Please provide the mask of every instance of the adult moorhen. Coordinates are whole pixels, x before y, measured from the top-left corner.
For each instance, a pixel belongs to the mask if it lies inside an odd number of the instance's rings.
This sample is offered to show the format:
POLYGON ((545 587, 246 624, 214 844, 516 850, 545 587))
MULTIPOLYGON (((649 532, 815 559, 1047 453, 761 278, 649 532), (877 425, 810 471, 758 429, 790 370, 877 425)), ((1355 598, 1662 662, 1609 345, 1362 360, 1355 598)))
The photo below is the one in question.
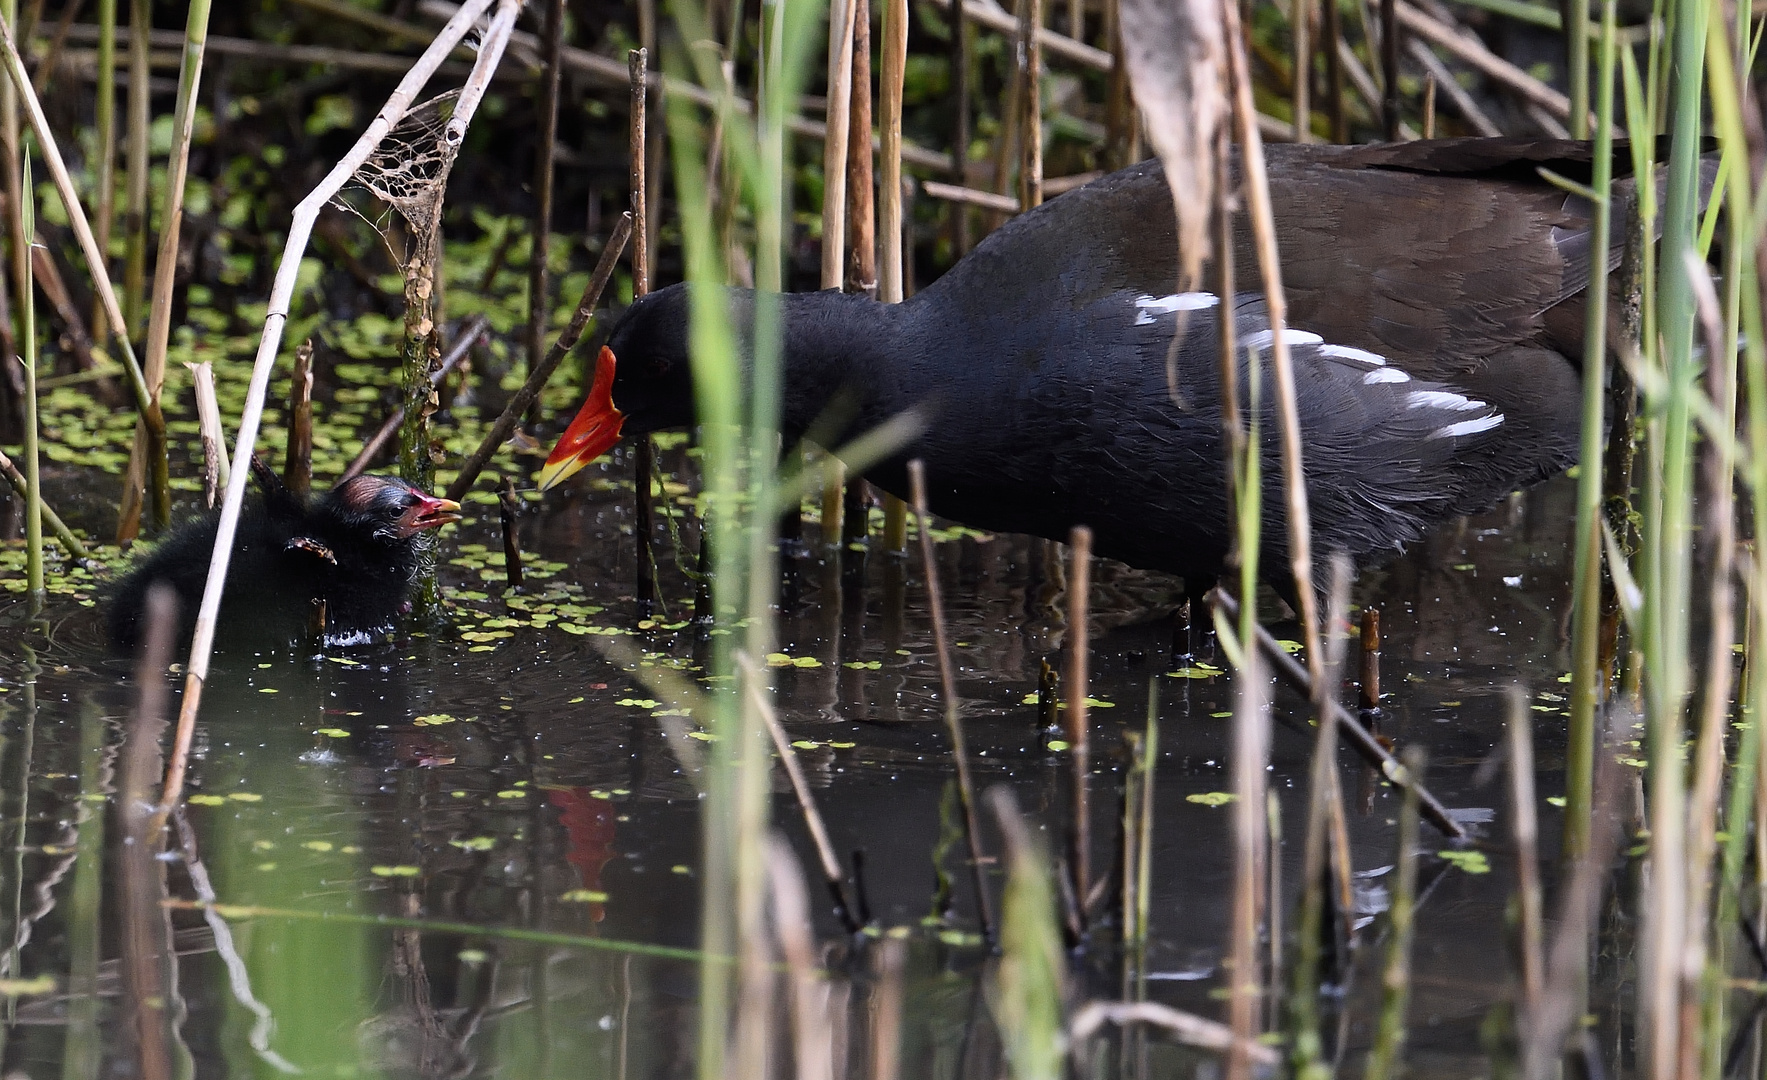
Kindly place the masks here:
MULTIPOLYGON (((358 475, 310 502, 288 490, 274 473, 254 457, 253 472, 263 496, 247 503, 239 523, 221 613, 224 625, 256 641, 302 641, 317 624, 327 645, 362 644, 384 634, 409 607, 409 592, 431 544, 432 530, 459 519, 459 504, 428 495, 394 478, 358 475)), ((154 581, 166 581, 178 593, 187 633, 201 598, 218 529, 218 515, 212 514, 180 526, 115 584, 109 603, 109 632, 114 645, 132 647, 140 635, 146 591, 154 581)))
MULTIPOLYGON (((1228 542, 1212 293, 1175 293, 1175 231, 1169 193, 1155 161, 1107 176, 1011 220, 930 287, 898 306, 827 292, 784 296, 784 432, 793 437, 839 413, 835 444, 912 406, 924 410, 925 433, 865 475, 887 491, 904 493, 906 460, 924 458, 933 510, 977 527, 1063 538, 1074 523, 1092 526, 1098 552, 1141 566, 1206 577, 1220 572, 1228 542), (1166 360, 1175 332, 1179 404, 1168 394, 1166 360)), ((1576 454, 1583 315, 1577 299, 1594 249, 1617 260, 1619 235, 1596 244, 1586 202, 1539 179, 1535 168, 1587 175, 1590 149, 1584 142, 1476 138, 1373 147, 1271 146, 1267 149, 1296 365, 1316 550, 1367 558, 1393 552, 1445 516, 1474 511, 1565 468, 1576 454)), ((638 434, 693 423, 686 288, 677 286, 648 295, 623 316, 601 355, 592 393, 541 471, 541 487, 553 485, 615 444, 623 430, 638 434)), ((1285 575, 1277 423, 1267 395, 1260 423, 1266 464, 1265 568, 1285 575)), ((1234 298, 1241 345, 1270 344, 1258 296, 1234 298)), ((1257 281, 1243 227, 1238 260, 1242 288, 1257 281)), ((729 291, 738 326, 747 326, 753 298, 729 291)))

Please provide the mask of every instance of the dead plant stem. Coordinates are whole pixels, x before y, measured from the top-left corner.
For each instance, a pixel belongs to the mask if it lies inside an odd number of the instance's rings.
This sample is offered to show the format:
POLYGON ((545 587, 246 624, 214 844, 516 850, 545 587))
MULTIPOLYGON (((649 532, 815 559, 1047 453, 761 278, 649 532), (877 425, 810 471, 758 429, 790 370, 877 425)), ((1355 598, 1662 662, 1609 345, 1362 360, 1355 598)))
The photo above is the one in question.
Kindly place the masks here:
POLYGON ((928 606, 939 664, 945 719, 955 765, 964 821, 965 836, 977 899, 978 918, 984 940, 991 944, 994 940, 994 923, 979 830, 974 788, 970 772, 953 667, 951 660, 930 517, 927 507, 924 463, 917 459, 909 463, 909 476, 928 594, 928 606))

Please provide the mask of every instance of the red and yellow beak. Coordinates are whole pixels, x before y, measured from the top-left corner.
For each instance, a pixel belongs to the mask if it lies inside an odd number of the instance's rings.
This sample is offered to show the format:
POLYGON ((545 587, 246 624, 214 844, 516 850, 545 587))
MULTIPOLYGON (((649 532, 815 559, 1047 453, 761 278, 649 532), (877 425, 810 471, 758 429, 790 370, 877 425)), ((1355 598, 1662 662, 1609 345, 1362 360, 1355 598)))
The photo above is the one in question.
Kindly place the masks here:
POLYGON ((599 354, 594 379, 588 397, 553 449, 537 478, 538 489, 545 491, 582 469, 618 443, 625 416, 614 406, 611 394, 616 362, 613 351, 604 345, 599 354))

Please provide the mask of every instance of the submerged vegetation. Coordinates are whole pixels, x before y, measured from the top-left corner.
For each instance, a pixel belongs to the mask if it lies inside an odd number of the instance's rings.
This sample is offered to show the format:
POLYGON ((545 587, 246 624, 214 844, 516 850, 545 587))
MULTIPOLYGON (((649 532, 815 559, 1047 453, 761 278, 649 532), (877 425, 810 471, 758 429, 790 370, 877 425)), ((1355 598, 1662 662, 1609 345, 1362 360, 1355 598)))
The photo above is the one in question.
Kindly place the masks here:
POLYGON ((1748 3, 1662 0, 1651 10, 1488 1, 1151 6, 1138 0, 709 3, 305 0, 236 6, 3 2, 0 138, 6 169, 0 353, 0 435, 11 492, 0 504, 0 759, 9 850, 0 891, 0 1067, 29 1075, 341 1073, 720 1076, 1399 1075, 1759 1076, 1767 1050, 1767 788, 1757 724, 1767 691, 1752 651, 1767 634, 1767 335, 1761 320, 1767 139, 1753 74, 1760 27, 1748 3), (1239 574, 1206 597, 1194 584, 1180 631, 1120 629, 1179 603, 1182 591, 1093 560, 1084 528, 1064 546, 995 537, 869 496, 858 472, 896 447, 890 430, 831 448, 780 447, 780 291, 835 286, 900 303, 1011 214, 1157 149, 1171 176, 1214 177, 1229 131, 1245 161, 1243 188, 1177 192, 1194 238, 1244 211, 1256 226, 1273 327, 1283 319, 1258 141, 1573 132, 1595 139, 1588 178, 1549 177, 1630 238, 1619 266, 1594 262, 1567 596, 1531 587, 1562 560, 1524 547, 1517 567, 1461 536, 1443 579, 1477 580, 1487 559, 1527 639, 1500 661, 1435 658, 1422 594, 1315 572, 1284 335, 1227 412, 1239 574), (97 639, 105 586, 180 513, 238 517, 256 451, 300 491, 383 466, 467 506, 408 627, 371 647, 249 652, 218 626, 212 585, 187 659, 166 615, 132 670, 97 639), (700 428, 649 436, 544 501, 530 478, 593 378, 603 314, 674 279, 758 287, 752 328, 698 291, 690 333, 700 428), (1258 587, 1263 470, 1281 474, 1299 611, 1258 587), (1379 692, 1381 598, 1418 634, 1389 693, 1379 692), (1493 925, 1432 928, 1432 894, 1459 889, 1493 925), (1484 956, 1447 995, 1417 975, 1451 970, 1456 931, 1484 956), (1502 813, 1464 804, 1498 768, 1511 772, 1502 813), (1272 400, 1288 453, 1261 452, 1259 401, 1272 400), (1353 658, 1365 696, 1358 718, 1335 699, 1353 658), (1616 163, 1638 181, 1636 203, 1612 197, 1616 163), (1426 1037, 1456 1007, 1452 1040, 1426 1037))

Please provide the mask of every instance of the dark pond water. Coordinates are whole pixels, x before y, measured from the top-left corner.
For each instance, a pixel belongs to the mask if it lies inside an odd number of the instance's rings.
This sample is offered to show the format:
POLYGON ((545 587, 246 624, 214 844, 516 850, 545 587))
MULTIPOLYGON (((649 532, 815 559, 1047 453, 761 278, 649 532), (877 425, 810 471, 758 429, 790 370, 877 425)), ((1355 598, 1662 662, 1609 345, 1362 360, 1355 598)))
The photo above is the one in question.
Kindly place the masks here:
MULTIPOLYGON (((692 960, 626 951, 620 942, 693 949, 698 940, 701 849, 695 721, 606 655, 609 642, 639 651, 649 669, 685 669, 696 660, 692 633, 632 628, 629 466, 622 459, 545 498, 520 525, 531 572, 524 594, 505 597, 495 512, 445 531, 441 543, 450 624, 379 646, 291 656, 220 652, 207 690, 191 773, 185 850, 164 864, 172 897, 197 898, 200 877, 222 903, 262 909, 209 920, 191 909, 171 913, 182 1038, 201 1075, 444 1076, 664 1078, 692 1075, 698 971, 692 960), (383 915, 467 926, 396 928, 346 917, 383 915), (511 937, 511 929, 569 935, 548 941, 511 937)), ((1432 854, 1447 845, 1426 827, 1409 1051, 1415 1076, 1483 1076, 1482 1025, 1513 983, 1505 915, 1514 887, 1503 770, 1492 767, 1511 683, 1523 681, 1533 698, 1546 854, 1557 845, 1567 641, 1569 483, 1561 480, 1444 530, 1358 585, 1357 602, 1380 606, 1384 623, 1385 737, 1428 748, 1431 787, 1476 828, 1490 872, 1471 873, 1432 854)), ((781 605, 778 702, 840 851, 864 850, 868 904, 880 926, 906 928, 910 939, 901 1076, 996 1077, 1003 1067, 983 992, 971 897, 956 859, 955 922, 929 927, 944 792, 951 778, 922 569, 874 551, 856 574, 818 553, 814 523, 781 605)), ((9 913, 4 978, 53 978, 54 990, 5 999, 6 1075, 136 1076, 121 961, 128 864, 118 839, 118 744, 135 695, 128 660, 106 655, 95 610, 65 596, 52 603, 50 640, 28 634, 17 593, 0 592, 0 764, 5 794, 0 909, 9 913)), ((1124 734, 1145 724, 1150 687, 1158 691, 1160 723, 1148 992, 1154 999, 1216 1017, 1229 915, 1229 809, 1189 798, 1227 789, 1231 677, 1171 677, 1173 581, 1101 564, 1093 588, 1096 751, 1096 859, 1110 859, 1124 734)), ((1053 545, 956 531, 938 546, 978 784, 1008 784, 1058 841, 1063 756, 1045 749, 1032 704, 1039 659, 1057 659, 1065 600, 1053 545)), ((1380 910, 1394 857, 1397 799, 1345 752, 1342 767, 1362 917, 1380 910)), ((1277 694, 1270 782, 1281 803, 1281 872, 1292 902, 1304 829, 1310 732, 1296 698, 1277 694)), ((1352 1061, 1371 1035, 1378 949, 1362 949, 1345 1039, 1352 1061)), ((838 986, 850 999, 848 1044, 860 1062, 876 984, 863 967, 838 986)), ((1214 1061, 1155 1042, 1145 1074, 1215 1076, 1214 1061)), ((773 818, 813 866, 801 818, 777 768, 773 818)), ((664 550, 665 624, 681 618, 693 591, 664 550)), ((1117 994, 1111 960, 1098 957, 1091 993, 1117 994)), ((838 941, 839 924, 819 906, 819 940, 838 941)))

